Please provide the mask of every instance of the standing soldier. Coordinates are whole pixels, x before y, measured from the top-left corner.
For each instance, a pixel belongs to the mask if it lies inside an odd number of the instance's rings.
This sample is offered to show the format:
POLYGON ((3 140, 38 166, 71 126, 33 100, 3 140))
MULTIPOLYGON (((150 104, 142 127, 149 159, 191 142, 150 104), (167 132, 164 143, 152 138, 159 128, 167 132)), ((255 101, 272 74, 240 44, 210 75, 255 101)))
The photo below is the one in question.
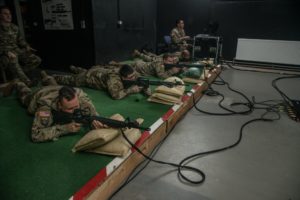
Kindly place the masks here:
POLYGON ((109 69, 103 67, 95 66, 88 70, 78 67, 71 66, 71 71, 75 74, 69 75, 52 75, 58 83, 64 85, 69 85, 78 87, 83 86, 89 87, 94 89, 103 90, 107 90, 110 94, 113 99, 121 99, 125 97, 130 94, 142 92, 148 96, 150 96, 151 92, 150 88, 145 88, 135 85, 128 87, 123 83, 123 80, 135 80, 138 78, 139 74, 135 72, 133 68, 128 65, 122 65, 120 69, 118 68, 109 69))
POLYGON ((0 11, 0 67, 4 68, 8 68, 12 73, 15 78, 18 78, 29 86, 31 86, 32 82, 24 72, 28 72, 39 66, 41 62, 40 58, 32 53, 33 50, 26 42, 21 36, 18 27, 11 22, 12 20, 11 13, 8 7, 4 6, 0 6, 0 11))
POLYGON ((188 46, 187 40, 190 39, 190 36, 186 36, 184 28, 184 21, 182 19, 178 19, 177 21, 176 19, 176 27, 172 29, 170 34, 172 42, 175 45, 180 49, 180 51, 187 49, 189 45, 188 46))
MULTIPOLYGON (((55 113, 62 112, 70 114, 74 113, 75 109, 80 109, 86 112, 85 114, 92 116, 98 115, 97 111, 91 101, 85 93, 81 89, 65 86, 53 85, 45 86, 33 93, 29 87, 22 82, 17 82, 15 86, 17 90, 18 96, 22 104, 27 107, 29 113, 35 116, 32 127, 31 133, 31 137, 33 142, 41 142, 45 141, 54 140, 59 137, 64 135, 71 134, 75 133, 79 131, 81 127, 80 123, 73 122, 65 124, 62 124, 56 121, 54 121, 55 117, 55 113)), ((102 123, 95 120, 91 123, 93 128, 102 128, 104 127, 102 123)), ((51 81, 55 83, 54 79, 51 81)))

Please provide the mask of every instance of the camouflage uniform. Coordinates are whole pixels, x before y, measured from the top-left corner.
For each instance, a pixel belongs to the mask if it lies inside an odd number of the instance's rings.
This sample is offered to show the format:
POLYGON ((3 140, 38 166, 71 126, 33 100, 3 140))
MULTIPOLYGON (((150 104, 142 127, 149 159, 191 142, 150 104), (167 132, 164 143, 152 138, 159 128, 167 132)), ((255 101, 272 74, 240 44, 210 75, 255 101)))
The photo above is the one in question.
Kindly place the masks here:
POLYGON ((67 75, 52 75, 59 84, 69 85, 79 87, 86 86, 94 89, 103 90, 107 90, 110 94, 113 99, 121 99, 128 95, 133 93, 132 87, 126 88, 124 86, 119 73, 118 72, 118 68, 114 67, 111 69, 99 66, 95 66, 88 70, 77 67, 77 69, 74 68, 73 71, 81 71, 77 74, 67 75))
MULTIPOLYGON (((137 55, 137 57, 141 59, 146 62, 163 62, 163 56, 164 54, 157 55, 150 52, 146 52, 142 53, 140 51, 137 55)), ((171 56, 174 57, 174 62, 185 61, 185 59, 184 59, 181 51, 178 51, 173 53, 172 52, 171 56)))
MULTIPOLYGON (((49 140, 53 140, 58 137, 69 133, 66 125, 61 125, 53 123, 53 110, 58 111, 58 92, 62 86, 56 85, 52 85, 43 87, 35 92, 33 92, 22 82, 17 82, 16 86, 20 100, 23 105, 27 106, 29 114, 35 115, 32 127, 31 137, 34 142, 41 142, 49 140)), ((98 114, 90 99, 88 97, 81 89, 75 88, 80 104, 80 108, 84 110, 88 110, 90 115, 94 116, 98 114)))
POLYGON ((184 29, 179 29, 176 27, 177 28, 173 28, 170 34, 171 35, 172 43, 179 47, 179 48, 181 51, 185 49, 187 49, 188 44, 187 43, 185 40, 179 39, 186 36, 184 29))
POLYGON ((163 54, 159 55, 154 54, 150 52, 145 52, 143 53, 139 52, 135 55, 139 58, 146 62, 162 62, 163 60, 163 54))
POLYGON ((134 63, 130 65, 139 73, 144 76, 153 76, 164 79, 174 75, 174 73, 170 70, 165 71, 165 68, 163 63, 158 61, 156 62, 149 62, 137 61, 134 63))
POLYGON ((17 26, 11 23, 10 25, 6 26, 0 24, 0 64, 2 68, 8 68, 12 73, 16 77, 25 82, 29 82, 30 80, 24 72, 32 70, 41 64, 41 59, 26 49, 29 46, 21 36, 19 30, 17 26), (16 59, 9 59, 7 55, 8 52, 12 52, 16 55, 16 59))

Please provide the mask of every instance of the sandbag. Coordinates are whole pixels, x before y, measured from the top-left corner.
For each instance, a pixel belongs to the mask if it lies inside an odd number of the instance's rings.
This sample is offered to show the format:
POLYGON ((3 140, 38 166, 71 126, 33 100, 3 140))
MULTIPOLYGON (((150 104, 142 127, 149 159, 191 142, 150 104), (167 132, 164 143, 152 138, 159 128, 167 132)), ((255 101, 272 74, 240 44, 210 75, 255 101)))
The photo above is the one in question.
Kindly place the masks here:
MULTIPOLYGON (((101 146, 97 147, 96 148, 87 150, 88 152, 101 154, 119 156, 124 157, 128 152, 131 148, 131 146, 125 139, 122 134, 119 134, 116 138, 109 142, 101 146)), ((124 131, 125 136, 128 138, 131 143, 135 144, 135 142, 139 139, 141 135, 141 131, 138 129, 132 128, 124 131)))
POLYGON ((109 128, 105 129, 95 129, 90 131, 81 138, 75 145, 72 150, 73 152, 82 151, 89 149, 95 148, 104 144, 108 142, 117 137, 120 133, 118 129, 114 129, 109 128))
MULTIPOLYGON (((72 150, 74 152, 78 151, 82 151, 100 146, 110 141, 116 137, 120 134, 120 131, 118 129, 110 128, 105 128, 101 129, 95 129, 90 131, 83 136, 75 145, 72 150)), ((119 114, 114 114, 114 115, 109 118, 116 120, 122 121, 126 120, 119 114)))
MULTIPOLYGON (((178 104, 181 102, 181 98, 184 93, 185 89, 185 86, 183 85, 179 85, 171 88, 164 86, 159 86, 155 89, 153 94, 148 98, 148 101, 165 104, 168 105, 178 104)), ((179 82, 183 84, 185 83, 179 78, 177 77, 170 77, 166 79, 163 81, 174 82, 179 82)))
MULTIPOLYGON (((82 138, 80 140, 73 148, 73 152, 78 151, 84 151, 88 152, 108 155, 121 156, 125 156, 128 152, 130 150, 131 146, 125 139, 121 133, 121 129, 114 129, 110 128, 108 129, 101 129, 93 130, 88 133, 82 138), (109 135, 111 138, 107 139, 109 135)), ((123 130, 128 139, 134 144, 141 136, 141 130, 133 128, 129 129, 125 127, 123 130)), ((125 120, 120 114, 115 114, 110 118, 117 120, 123 121, 125 120)), ((142 125, 143 119, 139 118, 135 120, 142 125)))
POLYGON ((156 99, 171 103, 180 103, 181 101, 181 97, 176 97, 169 95, 161 93, 155 93, 152 95, 151 96, 152 101, 154 99, 156 99))

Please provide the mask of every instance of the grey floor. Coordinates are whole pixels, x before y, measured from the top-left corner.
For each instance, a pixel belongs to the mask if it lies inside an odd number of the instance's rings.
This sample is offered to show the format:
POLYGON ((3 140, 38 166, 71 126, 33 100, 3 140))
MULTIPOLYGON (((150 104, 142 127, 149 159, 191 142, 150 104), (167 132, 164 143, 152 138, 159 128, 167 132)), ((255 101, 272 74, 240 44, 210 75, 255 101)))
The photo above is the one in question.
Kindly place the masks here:
MULTIPOLYGON (((235 148, 222 152, 201 157, 192 161, 189 165, 200 168, 207 175, 204 183, 200 185, 191 185, 182 183, 178 178, 177 173, 173 167, 150 163, 139 175, 111 199, 116 200, 126 199, 137 200, 179 200, 183 199, 196 200, 300 200, 300 123, 290 119, 285 112, 281 112, 281 119, 274 122, 256 122, 245 127, 241 143, 235 148)), ((187 114, 176 126, 161 146, 154 158, 177 163, 185 157, 195 153, 214 149, 230 145, 236 141, 242 124, 252 119, 260 117, 264 111, 258 109, 249 115, 223 116, 213 116, 200 113, 194 107, 187 114)), ((250 98, 255 95, 256 101, 275 99, 280 100, 280 96, 271 85, 272 80, 285 75, 271 73, 251 72, 240 71, 231 69, 225 69, 220 76, 226 81, 230 83, 231 87, 244 93, 250 98)), ((278 82, 277 86, 291 98, 300 100, 300 78, 296 79, 284 80, 278 82)), ((223 112, 217 105, 220 98, 204 96, 196 105, 201 109, 213 112, 223 112)), ((242 101, 241 97, 231 92, 224 86, 212 85, 213 88, 226 96, 223 105, 229 107, 230 103, 242 101)), ((188 175, 197 179, 197 175, 188 173, 188 175)), ((274 113, 266 117, 277 117, 274 113)), ((235 109, 244 109, 240 107, 235 109)))

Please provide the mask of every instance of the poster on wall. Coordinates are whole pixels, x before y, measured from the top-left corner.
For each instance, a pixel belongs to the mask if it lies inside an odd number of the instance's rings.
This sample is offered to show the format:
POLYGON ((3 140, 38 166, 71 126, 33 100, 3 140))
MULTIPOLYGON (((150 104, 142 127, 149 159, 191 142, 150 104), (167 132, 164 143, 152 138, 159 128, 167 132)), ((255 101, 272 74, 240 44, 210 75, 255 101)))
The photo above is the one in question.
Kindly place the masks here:
POLYGON ((45 30, 73 30, 74 28, 73 24, 72 7, 71 0, 41 0, 43 16, 45 30))

